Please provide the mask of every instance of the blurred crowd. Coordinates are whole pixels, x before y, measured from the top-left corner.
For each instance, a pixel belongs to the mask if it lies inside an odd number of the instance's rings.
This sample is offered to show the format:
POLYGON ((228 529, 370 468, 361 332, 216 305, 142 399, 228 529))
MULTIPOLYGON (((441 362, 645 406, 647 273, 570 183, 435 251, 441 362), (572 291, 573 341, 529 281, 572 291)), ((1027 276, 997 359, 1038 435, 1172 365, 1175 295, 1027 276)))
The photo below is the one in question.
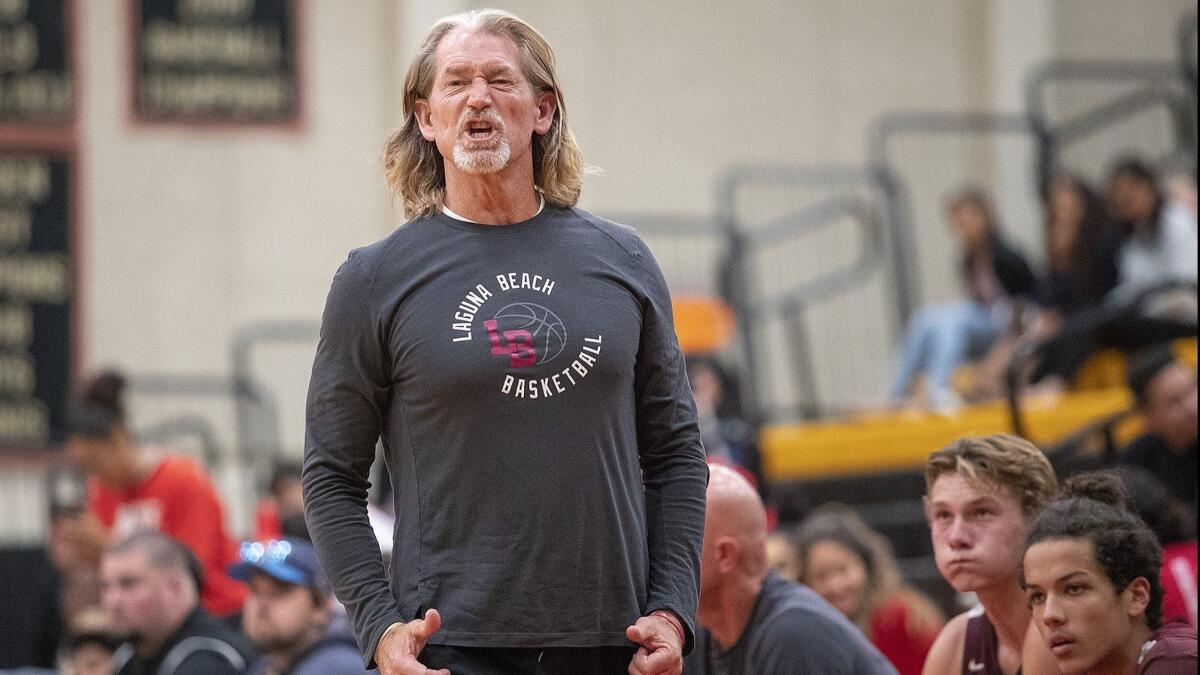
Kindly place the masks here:
POLYGON ((923 406, 949 414, 964 404, 996 399, 1004 393, 1006 370, 1022 342, 1043 342, 1043 363, 1033 376, 1042 387, 1060 387, 1074 376, 1090 354, 1102 347, 1128 348, 1160 342, 1196 324, 1197 208, 1195 180, 1177 175, 1164 180, 1144 162, 1131 156, 1114 163, 1104 195, 1080 176, 1063 172, 1051 181, 1044 192, 1044 267, 1039 269, 1006 237, 990 197, 979 189, 963 189, 947 199, 947 219, 960 251, 959 267, 967 296, 961 300, 924 307, 912 317, 902 340, 891 395, 896 404, 923 406), (979 362, 964 382, 956 382, 955 371, 972 359, 979 362))
POLYGON ((92 675, 103 673, 287 673, 308 675, 368 672, 340 604, 334 597, 306 532, 298 462, 279 463, 256 510, 254 537, 240 544, 230 535, 221 496, 200 463, 188 457, 162 452, 135 442, 129 427, 122 375, 110 371, 93 378, 71 406, 69 456, 85 476, 84 501, 54 506, 48 552, 58 576, 62 634, 43 636, 57 647, 58 672, 92 675))

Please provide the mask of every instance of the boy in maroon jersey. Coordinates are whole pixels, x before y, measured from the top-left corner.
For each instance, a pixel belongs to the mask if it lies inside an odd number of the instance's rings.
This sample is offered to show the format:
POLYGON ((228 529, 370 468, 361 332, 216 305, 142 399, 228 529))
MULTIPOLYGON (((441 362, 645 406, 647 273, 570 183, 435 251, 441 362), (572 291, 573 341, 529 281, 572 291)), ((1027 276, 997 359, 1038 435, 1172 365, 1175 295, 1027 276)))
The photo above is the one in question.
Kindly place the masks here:
POLYGON ((1110 474, 1088 474, 1066 481, 1063 496, 1048 506, 1036 520, 1027 540, 1028 544, 1023 563, 1023 581, 1033 614, 1033 623, 1064 675, 1088 673, 1120 675, 1171 675, 1197 672, 1197 647, 1195 630, 1180 620, 1162 623, 1161 549, 1155 536, 1141 520, 1124 509, 1124 493, 1118 478, 1110 474))

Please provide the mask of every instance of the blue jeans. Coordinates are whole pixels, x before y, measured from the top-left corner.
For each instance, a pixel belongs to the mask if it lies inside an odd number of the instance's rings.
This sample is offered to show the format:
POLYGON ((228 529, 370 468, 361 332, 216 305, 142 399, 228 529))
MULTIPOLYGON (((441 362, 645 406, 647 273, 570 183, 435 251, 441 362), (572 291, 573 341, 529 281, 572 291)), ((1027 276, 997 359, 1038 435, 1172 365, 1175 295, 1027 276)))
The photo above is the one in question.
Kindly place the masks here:
POLYGON ((927 393, 930 401, 939 401, 953 396, 951 381, 954 370, 972 356, 984 354, 994 342, 999 333, 996 317, 991 308, 971 301, 961 301, 922 308, 911 319, 900 347, 899 366, 891 393, 894 400, 901 400, 907 393, 911 381, 921 370, 927 373, 927 393))

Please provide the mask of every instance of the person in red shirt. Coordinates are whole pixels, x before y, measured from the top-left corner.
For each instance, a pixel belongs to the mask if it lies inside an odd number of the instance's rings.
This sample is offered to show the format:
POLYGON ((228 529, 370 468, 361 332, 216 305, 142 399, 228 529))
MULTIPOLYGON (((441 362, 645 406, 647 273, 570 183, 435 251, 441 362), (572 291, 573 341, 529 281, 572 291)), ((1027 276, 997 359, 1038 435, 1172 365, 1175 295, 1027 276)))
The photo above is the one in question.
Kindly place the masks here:
POLYGON ((205 609, 218 617, 238 613, 246 595, 246 586, 230 578, 225 569, 236 560, 236 544, 225 528, 223 502, 198 461, 181 456, 159 456, 135 444, 128 429, 123 394, 125 379, 115 372, 105 372, 90 382, 72 408, 69 454, 88 474, 88 513, 64 526, 60 534, 81 557, 98 559, 108 541, 144 530, 161 531, 188 546, 202 565, 204 577, 200 600, 205 609))
POLYGON ((1022 580, 1038 633, 1064 675, 1090 673, 1118 675, 1171 675, 1197 672, 1197 646, 1195 630, 1179 619, 1162 623, 1161 548, 1153 532, 1137 517, 1125 509, 1125 494, 1119 478, 1111 473, 1082 474, 1064 482, 1062 496, 1043 510, 1029 532, 1022 567, 1022 580))
POLYGON ((855 512, 839 504, 830 504, 812 514, 801 526, 796 536, 801 580, 857 625, 902 675, 919 675, 929 650, 945 622, 936 606, 916 590, 904 585, 889 544, 882 536, 872 530, 855 512))

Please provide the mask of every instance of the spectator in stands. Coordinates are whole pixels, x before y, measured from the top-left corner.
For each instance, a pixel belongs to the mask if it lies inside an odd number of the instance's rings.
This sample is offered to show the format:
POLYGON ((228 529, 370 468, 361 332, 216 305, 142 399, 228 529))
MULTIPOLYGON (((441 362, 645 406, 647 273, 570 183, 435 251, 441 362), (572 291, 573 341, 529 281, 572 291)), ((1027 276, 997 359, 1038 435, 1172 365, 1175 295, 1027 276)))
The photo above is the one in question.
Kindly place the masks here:
POLYGON ((291 520, 291 527, 295 526, 297 516, 302 517, 304 507, 301 479, 302 464, 293 460, 280 460, 275 465, 269 485, 269 494, 260 501, 256 508, 255 517, 255 539, 263 541, 285 537, 283 531, 284 523, 291 520))
POLYGON ((160 532, 142 531, 122 540, 107 550, 101 562, 102 602, 113 628, 129 637, 113 658, 113 671, 119 675, 233 675, 243 673, 253 658, 253 650, 243 637, 223 622, 209 615, 198 605, 198 590, 202 569, 189 549, 180 542, 160 532))
POLYGON ((1118 472, 1125 486, 1128 508, 1143 520, 1156 535, 1163 550, 1163 563, 1160 577, 1164 589, 1163 616, 1168 620, 1182 616, 1192 627, 1197 627, 1197 544, 1195 522, 1192 510, 1169 491, 1168 487, 1143 468, 1126 467, 1118 472))
POLYGON ((855 512, 839 504, 830 504, 814 512, 800 527, 797 537, 802 582, 810 587, 857 625, 902 675, 919 675, 930 648, 945 622, 940 610, 920 592, 904 585, 888 541, 870 528, 855 512))
POLYGON ((1109 189, 1113 210, 1127 238, 1119 254, 1120 286, 1113 292, 1117 301, 1129 301, 1146 290, 1167 282, 1185 282, 1195 284, 1197 280, 1197 224, 1195 215, 1181 205, 1168 202, 1154 172, 1137 158, 1126 158, 1117 162, 1111 173, 1109 189))
POLYGON ((736 396, 731 396, 732 380, 727 370, 714 358, 702 356, 687 357, 686 367, 689 383, 696 401, 698 420, 702 441, 709 461, 724 462, 744 469, 751 474, 760 493, 766 487, 753 427, 742 419, 737 408, 736 396))
POLYGON ((876 673, 896 673, 889 663, 846 618, 810 589, 781 579, 768 569, 766 552, 767 516, 760 496, 742 475, 727 466, 713 465, 707 492, 707 510, 701 562, 701 591, 697 622, 702 628, 697 632, 696 646, 686 660, 684 672, 691 674, 744 673, 779 675, 870 675, 876 673))
POLYGON ((1048 190, 1045 206, 1046 218, 1044 230, 1047 256, 1047 271, 1040 285, 1038 299, 1044 310, 1043 319, 1045 332, 1050 333, 1057 329, 1064 317, 1100 304, 1118 282, 1117 255, 1121 244, 1119 234, 1109 220, 1103 199, 1080 177, 1070 174, 1062 174, 1053 180, 1048 190))
POLYGON ((1163 345, 1139 352, 1130 358, 1127 368, 1127 381, 1144 420, 1145 432, 1130 443, 1120 457, 1121 463, 1144 468, 1169 487, 1172 493, 1194 509, 1197 502, 1197 428, 1198 420, 1196 371, 1178 362, 1169 346, 1163 345))
POLYGON ((1030 530, 1024 555, 1022 582, 1043 644, 1052 652, 1058 667, 1064 674, 1109 673, 1116 675, 1195 673, 1197 664, 1196 631, 1180 619, 1162 623, 1161 550, 1154 535, 1139 518, 1124 510, 1121 482, 1114 475, 1085 474, 1065 481, 1063 495, 1044 509, 1030 530))
POLYGON ((64 525, 56 535, 63 538, 73 555, 96 561, 110 539, 120 539, 143 529, 159 530, 187 545, 203 565, 205 582, 201 594, 203 607, 220 617, 238 612, 245 595, 245 587, 227 576, 226 568, 236 556, 236 545, 225 529, 222 501, 199 462, 182 456, 159 456, 135 443, 128 426, 123 393, 125 381, 118 373, 106 372, 92 380, 72 407, 71 417, 72 433, 67 447, 72 458, 91 476, 88 488, 88 514, 64 525))
POLYGON ((1005 434, 982 437, 964 437, 933 453, 925 464, 926 508, 938 571, 957 592, 974 592, 981 605, 948 621, 931 649, 923 670, 928 675, 944 675, 952 672, 993 674, 1018 672, 1031 614, 1018 579, 1025 535, 1040 509, 1057 495, 1057 482, 1053 468, 1045 455, 1028 441, 1005 434))
MULTIPOLYGON (((1030 297, 1035 289, 1035 278, 1024 257, 1003 239, 988 197, 983 192, 971 189, 959 192, 948 201, 948 219, 962 249, 961 271, 968 290, 969 299, 922 308, 910 321, 900 347, 899 368, 891 393, 896 402, 904 401, 915 376, 924 371, 926 375, 925 397, 932 407, 943 412, 953 411, 959 405, 959 398, 952 388, 951 378, 956 368, 973 355, 983 355, 998 345, 1008 345, 1012 340, 1000 340, 1015 333, 1021 317, 1021 298, 1030 297)), ((980 381, 978 387, 989 391, 997 387, 980 381)))
POLYGON ((361 656, 344 614, 334 609, 332 592, 319 565, 315 551, 310 543, 298 538, 263 542, 247 542, 241 546, 240 561, 231 568, 232 576, 248 583, 249 591, 243 615, 243 627, 246 634, 264 656, 249 671, 257 675, 344 675, 365 673, 361 656))

